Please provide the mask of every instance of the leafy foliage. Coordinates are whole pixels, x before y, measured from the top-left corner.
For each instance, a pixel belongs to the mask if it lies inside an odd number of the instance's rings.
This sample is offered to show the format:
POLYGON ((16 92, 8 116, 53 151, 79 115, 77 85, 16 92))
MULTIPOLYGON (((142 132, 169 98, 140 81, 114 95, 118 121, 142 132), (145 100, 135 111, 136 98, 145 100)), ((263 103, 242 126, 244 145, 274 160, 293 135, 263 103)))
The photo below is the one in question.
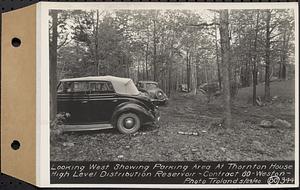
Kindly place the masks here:
MULTIPOLYGON (((113 75, 123 77, 129 77, 135 80, 157 80, 162 88, 169 93, 177 89, 179 84, 186 83, 196 89, 200 84, 215 82, 222 76, 217 69, 221 59, 217 58, 220 54, 220 46, 219 33, 216 29, 219 25, 216 13, 211 11, 165 10, 121 10, 109 11, 91 10, 87 11, 79 10, 58 11, 58 71, 57 75, 58 79, 72 77, 76 77, 92 75, 113 75)), ((266 20, 267 10, 259 10, 260 14, 257 40, 258 44, 254 51, 255 29, 256 21, 255 14, 257 10, 231 10, 230 15, 230 45, 231 51, 230 72, 231 80, 239 82, 244 86, 249 86, 251 82, 251 73, 254 56, 257 56, 258 76, 260 82, 264 81, 266 20)), ((283 77, 288 63, 293 63, 292 56, 294 55, 293 30, 294 20, 291 10, 271 10, 270 31, 271 29, 270 54, 273 75, 283 77)), ((49 25, 51 30, 52 23, 51 19, 49 25)))
POLYGON ((63 132, 63 127, 62 129, 63 123, 63 122, 66 118, 66 115, 64 113, 61 113, 57 114, 55 118, 50 124, 50 136, 51 140, 50 138, 51 143, 55 143, 60 137, 63 132))

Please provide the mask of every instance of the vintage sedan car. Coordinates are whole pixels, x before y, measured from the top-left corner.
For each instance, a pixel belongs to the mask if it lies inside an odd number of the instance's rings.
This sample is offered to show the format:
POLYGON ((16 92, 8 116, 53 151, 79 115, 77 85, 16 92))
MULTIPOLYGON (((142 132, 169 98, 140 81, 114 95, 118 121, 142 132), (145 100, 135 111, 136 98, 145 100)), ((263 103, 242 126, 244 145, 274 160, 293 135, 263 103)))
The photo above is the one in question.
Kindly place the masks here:
POLYGON ((138 80, 137 85, 138 90, 146 94, 150 97, 152 102, 157 105, 160 105, 167 104, 168 100, 168 98, 166 94, 158 87, 158 83, 153 81, 139 81, 138 80))
POLYGON ((178 85, 178 87, 179 91, 184 92, 190 92, 191 90, 192 89, 188 89, 188 85, 186 84, 182 84, 178 85))
POLYGON ((205 83, 199 86, 199 88, 205 91, 205 92, 214 93, 220 90, 219 88, 219 84, 215 82, 213 83, 205 83))
POLYGON ((60 80, 58 87, 57 100, 58 113, 63 113, 67 116, 64 125, 64 130, 67 131, 94 130, 112 128, 117 128, 121 133, 128 134, 133 133, 139 130, 141 126, 148 124, 155 124, 159 119, 159 113, 158 108, 148 97, 142 96, 131 79, 127 78, 122 78, 111 76, 94 76, 92 77, 88 77, 65 79, 60 80))

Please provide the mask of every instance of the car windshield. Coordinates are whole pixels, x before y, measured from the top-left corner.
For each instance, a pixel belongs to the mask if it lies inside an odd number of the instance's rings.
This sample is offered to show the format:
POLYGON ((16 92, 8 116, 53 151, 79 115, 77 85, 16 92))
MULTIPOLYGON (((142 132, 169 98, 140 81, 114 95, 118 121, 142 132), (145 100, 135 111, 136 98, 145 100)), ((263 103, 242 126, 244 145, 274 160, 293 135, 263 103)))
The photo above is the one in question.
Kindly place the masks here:
POLYGON ((148 89, 153 89, 158 87, 159 86, 155 83, 145 83, 145 88, 148 89))

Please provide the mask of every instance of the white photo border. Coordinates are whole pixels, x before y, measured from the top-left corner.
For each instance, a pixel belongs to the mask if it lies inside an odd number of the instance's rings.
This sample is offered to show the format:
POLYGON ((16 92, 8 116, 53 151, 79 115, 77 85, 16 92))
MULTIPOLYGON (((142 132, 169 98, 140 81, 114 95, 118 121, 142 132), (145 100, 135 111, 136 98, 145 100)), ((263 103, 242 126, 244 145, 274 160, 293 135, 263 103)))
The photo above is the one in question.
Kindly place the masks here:
POLYGON ((86 2, 82 3, 72 2, 39 2, 37 5, 37 11, 36 18, 37 22, 36 51, 37 68, 36 73, 36 121, 36 151, 36 176, 37 186, 42 187, 86 187, 90 188, 95 187, 136 188, 244 188, 271 188, 298 187, 299 185, 299 98, 299 89, 298 85, 299 79, 299 53, 298 8, 298 2, 258 3, 189 3, 169 3, 129 2, 118 3, 114 2, 86 2), (48 12, 53 9, 64 10, 80 9, 84 10, 97 9, 110 9, 114 10, 119 9, 141 9, 145 10, 156 9, 160 10, 167 9, 184 9, 193 10, 216 9, 294 9, 295 27, 295 145, 295 184, 284 184, 270 185, 266 184, 260 185, 253 185, 249 184, 241 185, 229 185, 223 184, 217 185, 181 184, 177 185, 173 184, 50 184, 50 110, 49 81, 49 40, 48 25, 49 17, 48 12))

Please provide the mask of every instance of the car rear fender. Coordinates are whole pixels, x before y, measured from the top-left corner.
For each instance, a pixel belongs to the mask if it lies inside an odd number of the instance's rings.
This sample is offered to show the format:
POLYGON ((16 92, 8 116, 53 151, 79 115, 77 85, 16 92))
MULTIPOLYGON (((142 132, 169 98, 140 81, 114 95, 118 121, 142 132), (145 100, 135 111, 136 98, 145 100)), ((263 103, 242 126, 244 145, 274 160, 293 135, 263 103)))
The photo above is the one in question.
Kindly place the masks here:
POLYGON ((117 120, 119 115, 123 113, 130 112, 136 113, 140 118, 142 123, 147 121, 153 119, 154 117, 151 112, 147 110, 138 104, 125 102, 125 103, 119 105, 115 110, 112 116, 111 121, 112 125, 113 123, 114 125, 117 120))

